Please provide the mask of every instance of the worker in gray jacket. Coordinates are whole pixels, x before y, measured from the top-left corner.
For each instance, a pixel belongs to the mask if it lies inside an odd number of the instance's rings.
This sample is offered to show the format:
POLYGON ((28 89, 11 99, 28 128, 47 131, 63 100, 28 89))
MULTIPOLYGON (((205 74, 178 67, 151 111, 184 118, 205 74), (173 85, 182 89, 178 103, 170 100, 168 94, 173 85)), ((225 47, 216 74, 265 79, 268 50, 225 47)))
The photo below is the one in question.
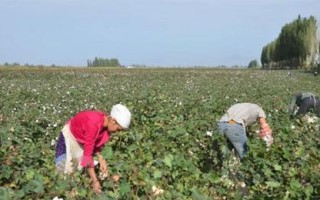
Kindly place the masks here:
POLYGON ((241 160, 247 151, 247 146, 246 142, 247 140, 246 127, 258 121, 260 125, 260 135, 259 133, 260 138, 267 142, 267 146, 270 146, 273 142, 272 130, 267 123, 265 113, 260 106, 252 103, 237 103, 228 109, 226 113, 221 118, 218 122, 218 129, 219 133, 226 136, 236 150, 241 160))
POLYGON ((320 104, 319 97, 315 96, 313 93, 309 92, 300 92, 293 95, 292 94, 291 102, 289 110, 290 116, 292 119, 295 115, 294 114, 296 106, 300 107, 299 108, 296 114, 296 116, 302 114, 300 115, 305 115, 305 114, 313 109, 315 113, 319 118, 320 116, 320 104))

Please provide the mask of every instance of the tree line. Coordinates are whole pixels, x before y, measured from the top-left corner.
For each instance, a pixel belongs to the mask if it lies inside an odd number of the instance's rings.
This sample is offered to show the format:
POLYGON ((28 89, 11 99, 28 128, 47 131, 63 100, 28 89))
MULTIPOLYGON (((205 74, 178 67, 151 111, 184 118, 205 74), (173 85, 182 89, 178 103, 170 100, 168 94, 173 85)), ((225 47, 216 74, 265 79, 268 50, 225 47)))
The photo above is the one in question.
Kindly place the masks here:
POLYGON ((261 55, 261 63, 263 69, 305 69, 309 70, 313 67, 319 65, 319 59, 320 45, 319 41, 317 37, 317 22, 315 17, 311 16, 308 18, 303 18, 299 15, 297 19, 292 22, 287 24, 282 28, 278 38, 263 47, 261 55))
POLYGON ((88 58, 87 63, 87 67, 117 67, 121 66, 118 60, 119 59, 113 58, 109 59, 107 58, 102 58, 96 57, 92 60, 89 60, 88 58))

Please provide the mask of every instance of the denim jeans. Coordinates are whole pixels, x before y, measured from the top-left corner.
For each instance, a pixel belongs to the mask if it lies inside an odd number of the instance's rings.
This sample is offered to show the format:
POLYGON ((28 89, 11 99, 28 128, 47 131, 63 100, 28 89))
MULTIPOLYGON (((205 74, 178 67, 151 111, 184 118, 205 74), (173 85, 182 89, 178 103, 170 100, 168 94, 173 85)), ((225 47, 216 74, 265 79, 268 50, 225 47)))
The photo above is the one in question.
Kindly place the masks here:
POLYGON ((218 122, 218 129, 219 133, 226 136, 236 150, 241 160, 247 151, 247 146, 246 144, 247 138, 246 134, 245 129, 242 124, 237 123, 231 124, 230 124, 227 122, 218 122))

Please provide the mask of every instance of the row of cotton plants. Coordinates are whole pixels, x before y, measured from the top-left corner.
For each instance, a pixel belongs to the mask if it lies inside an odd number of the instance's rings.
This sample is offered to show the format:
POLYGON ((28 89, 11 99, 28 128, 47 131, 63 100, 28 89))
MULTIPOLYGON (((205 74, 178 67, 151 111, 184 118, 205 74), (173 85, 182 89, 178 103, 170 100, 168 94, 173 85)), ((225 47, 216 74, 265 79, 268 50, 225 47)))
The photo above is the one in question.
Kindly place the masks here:
POLYGON ((318 182, 320 176, 319 121, 312 113, 305 117, 290 119, 288 112, 291 95, 299 91, 311 91, 320 95, 319 78, 298 72, 288 78, 287 71, 191 69, 31 69, 0 69, 0 142, 1 146, 0 153, 0 196, 6 199, 79 199, 83 198, 114 199, 235 199, 244 197, 248 199, 320 199, 320 187, 318 182), (112 136, 102 153, 109 165, 109 177, 101 176, 102 193, 99 197, 91 191, 89 179, 79 172, 67 178, 57 173, 54 166, 55 146, 59 132, 68 119, 78 112, 85 109, 100 110, 108 113, 112 105, 123 102, 130 109, 133 115, 131 129, 112 136), (249 145, 250 152, 240 164, 233 151, 229 149, 225 138, 220 136, 217 132, 216 122, 230 106, 238 102, 249 102, 258 104, 265 110, 269 124, 274 133, 274 144, 267 149, 256 133, 258 127, 254 125, 248 129, 249 145))

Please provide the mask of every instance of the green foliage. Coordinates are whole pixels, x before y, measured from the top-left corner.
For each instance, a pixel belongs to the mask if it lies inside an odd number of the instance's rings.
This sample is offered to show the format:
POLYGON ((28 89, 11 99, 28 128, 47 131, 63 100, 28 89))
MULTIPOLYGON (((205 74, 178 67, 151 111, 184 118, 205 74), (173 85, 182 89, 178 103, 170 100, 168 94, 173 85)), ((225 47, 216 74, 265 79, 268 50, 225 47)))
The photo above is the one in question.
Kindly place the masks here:
POLYGON ((106 59, 102 58, 95 57, 94 60, 90 61, 92 60, 87 60, 87 66, 90 67, 119 67, 120 65, 119 61, 117 60, 119 59, 113 58, 109 59, 105 58, 106 59))
POLYGON ((56 197, 67 199, 239 199, 246 193, 245 199, 318 199, 320 195, 319 179, 320 175, 319 124, 308 123, 300 119, 290 121, 287 111, 292 93, 299 91, 312 91, 320 95, 319 79, 304 73, 296 73, 294 78, 288 78, 285 71, 190 69, 94 69, 50 69, 46 70, 34 69, 1 69, 0 90, 0 102, 0 190, 0 197, 7 199, 52 199, 56 197), (77 112, 86 109, 98 109, 108 112, 111 106, 120 102, 126 104, 133 113, 132 127, 127 131, 112 135, 102 153, 107 159, 110 174, 121 174, 120 180, 116 183, 109 178, 101 182, 103 194, 99 196, 95 195, 90 188, 90 183, 86 174, 78 172, 66 178, 55 171, 54 161, 55 155, 55 143, 61 129, 66 121, 77 112), (275 143, 267 152, 264 144, 257 136, 255 126, 249 128, 250 150, 240 165, 233 159, 234 153, 229 150, 227 140, 216 132, 216 122, 232 104, 238 102, 250 102, 260 104, 267 113, 268 122, 274 131, 275 143), (240 187, 241 182, 245 183, 246 187, 240 187), (209 131, 213 136, 207 135, 209 131))
POLYGON ((311 16, 308 18, 302 18, 299 16, 296 20, 283 26, 279 35, 277 39, 263 47, 261 55, 261 61, 263 68, 268 68, 277 69, 286 68, 295 69, 303 67, 305 69, 310 69, 310 64, 312 64, 314 60, 317 56, 319 52, 319 41, 317 37, 317 22, 315 17, 311 16))
POLYGON ((259 64, 257 60, 253 60, 249 62, 251 63, 248 64, 248 68, 251 69, 255 68, 259 68, 259 64))

